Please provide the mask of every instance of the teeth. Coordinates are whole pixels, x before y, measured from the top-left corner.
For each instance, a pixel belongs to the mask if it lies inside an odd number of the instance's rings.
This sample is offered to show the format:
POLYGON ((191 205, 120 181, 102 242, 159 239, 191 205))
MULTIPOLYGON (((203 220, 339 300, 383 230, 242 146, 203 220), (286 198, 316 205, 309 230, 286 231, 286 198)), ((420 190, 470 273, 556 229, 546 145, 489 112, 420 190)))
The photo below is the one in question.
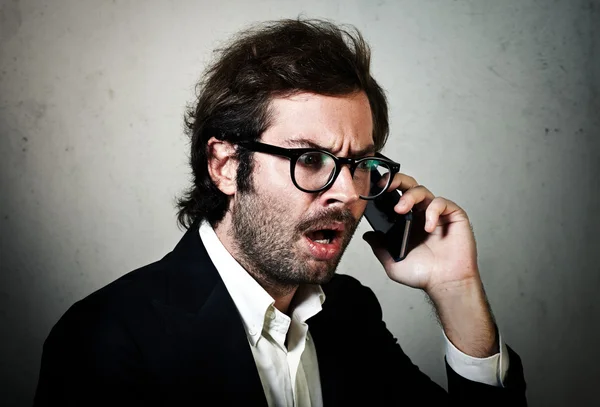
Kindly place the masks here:
POLYGON ((324 244, 328 244, 331 243, 331 239, 318 239, 320 240, 315 240, 316 243, 324 244))

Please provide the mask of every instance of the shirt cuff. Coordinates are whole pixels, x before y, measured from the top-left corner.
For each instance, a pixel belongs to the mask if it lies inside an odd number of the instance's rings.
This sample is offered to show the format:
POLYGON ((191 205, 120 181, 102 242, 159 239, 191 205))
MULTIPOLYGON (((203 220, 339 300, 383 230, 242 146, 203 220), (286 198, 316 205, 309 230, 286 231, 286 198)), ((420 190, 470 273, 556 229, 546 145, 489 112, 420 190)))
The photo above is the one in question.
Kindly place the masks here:
POLYGON ((442 330, 446 343, 446 361, 453 371, 465 378, 472 381, 486 384, 498 387, 504 387, 503 383, 507 373, 509 364, 509 358, 507 349, 499 333, 499 346, 500 352, 487 358, 476 358, 465 354, 456 348, 442 330))

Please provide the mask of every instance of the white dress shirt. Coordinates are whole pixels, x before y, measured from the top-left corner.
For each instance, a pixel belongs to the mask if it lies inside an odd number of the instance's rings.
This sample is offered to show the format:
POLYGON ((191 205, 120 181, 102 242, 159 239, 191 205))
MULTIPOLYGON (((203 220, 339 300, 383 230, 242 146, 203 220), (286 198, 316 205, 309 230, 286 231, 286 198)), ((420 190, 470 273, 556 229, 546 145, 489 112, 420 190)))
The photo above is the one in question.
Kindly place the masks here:
MULTIPOLYGON (((321 386, 316 352, 306 321, 321 311, 325 296, 319 285, 303 285, 298 288, 294 300, 295 306, 290 317, 274 308, 274 300, 245 270, 233 257, 223 245, 210 225, 203 221, 198 230, 208 254, 220 275, 240 315, 257 368, 267 401, 269 406, 283 406, 316 407, 322 406, 321 386)), ((501 387, 508 367, 508 352, 500 336, 500 353, 487 358, 474 358, 459 351, 444 334, 446 345, 446 359, 451 368, 460 375, 470 380, 501 387)))

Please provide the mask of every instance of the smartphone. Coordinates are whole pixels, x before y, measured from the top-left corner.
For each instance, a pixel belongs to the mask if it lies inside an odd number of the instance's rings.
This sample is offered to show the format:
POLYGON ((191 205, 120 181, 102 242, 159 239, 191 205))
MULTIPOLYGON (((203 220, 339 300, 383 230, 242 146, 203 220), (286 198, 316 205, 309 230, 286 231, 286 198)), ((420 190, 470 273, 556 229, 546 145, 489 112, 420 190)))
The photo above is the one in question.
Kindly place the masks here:
MULTIPOLYGON (((394 211, 394 207, 400 199, 401 195, 396 189, 385 193, 373 200, 369 200, 366 207, 364 215, 371 226, 373 230, 382 232, 385 236, 386 249, 396 262, 403 260, 408 253, 408 245, 413 217, 412 210, 405 214, 398 214, 394 211)), ((376 175, 372 180, 372 184, 377 183, 380 178, 376 175)))

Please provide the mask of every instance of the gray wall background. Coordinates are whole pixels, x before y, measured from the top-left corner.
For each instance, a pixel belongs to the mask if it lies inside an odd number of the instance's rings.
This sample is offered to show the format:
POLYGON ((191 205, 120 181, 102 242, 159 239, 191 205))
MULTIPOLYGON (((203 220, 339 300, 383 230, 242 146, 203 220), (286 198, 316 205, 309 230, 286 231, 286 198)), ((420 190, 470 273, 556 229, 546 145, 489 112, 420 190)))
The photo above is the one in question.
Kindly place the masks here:
MULTIPOLYGON (((482 276, 503 337, 523 357, 531 406, 591 405, 598 403, 599 355, 600 221, 598 199, 600 160, 599 46, 600 2, 580 0, 334 1, 181 1, 1 0, 0 5, 0 361, 1 405, 30 405, 37 380, 42 344, 52 325, 77 300, 131 270, 158 259, 173 248, 182 233, 175 225, 174 197, 188 184, 187 143, 182 131, 183 106, 193 100, 193 87, 215 47, 237 30, 255 21, 295 16, 324 17, 358 26, 373 47, 373 72, 389 94, 392 133, 385 153, 401 162, 404 170, 437 194, 455 200, 467 210, 476 230, 482 276)), ((422 293, 391 283, 361 238, 354 239, 340 268, 371 286, 380 298, 388 325, 412 359, 436 381, 445 385, 441 332, 422 293)), ((363 222, 359 233, 369 229, 363 222)))

